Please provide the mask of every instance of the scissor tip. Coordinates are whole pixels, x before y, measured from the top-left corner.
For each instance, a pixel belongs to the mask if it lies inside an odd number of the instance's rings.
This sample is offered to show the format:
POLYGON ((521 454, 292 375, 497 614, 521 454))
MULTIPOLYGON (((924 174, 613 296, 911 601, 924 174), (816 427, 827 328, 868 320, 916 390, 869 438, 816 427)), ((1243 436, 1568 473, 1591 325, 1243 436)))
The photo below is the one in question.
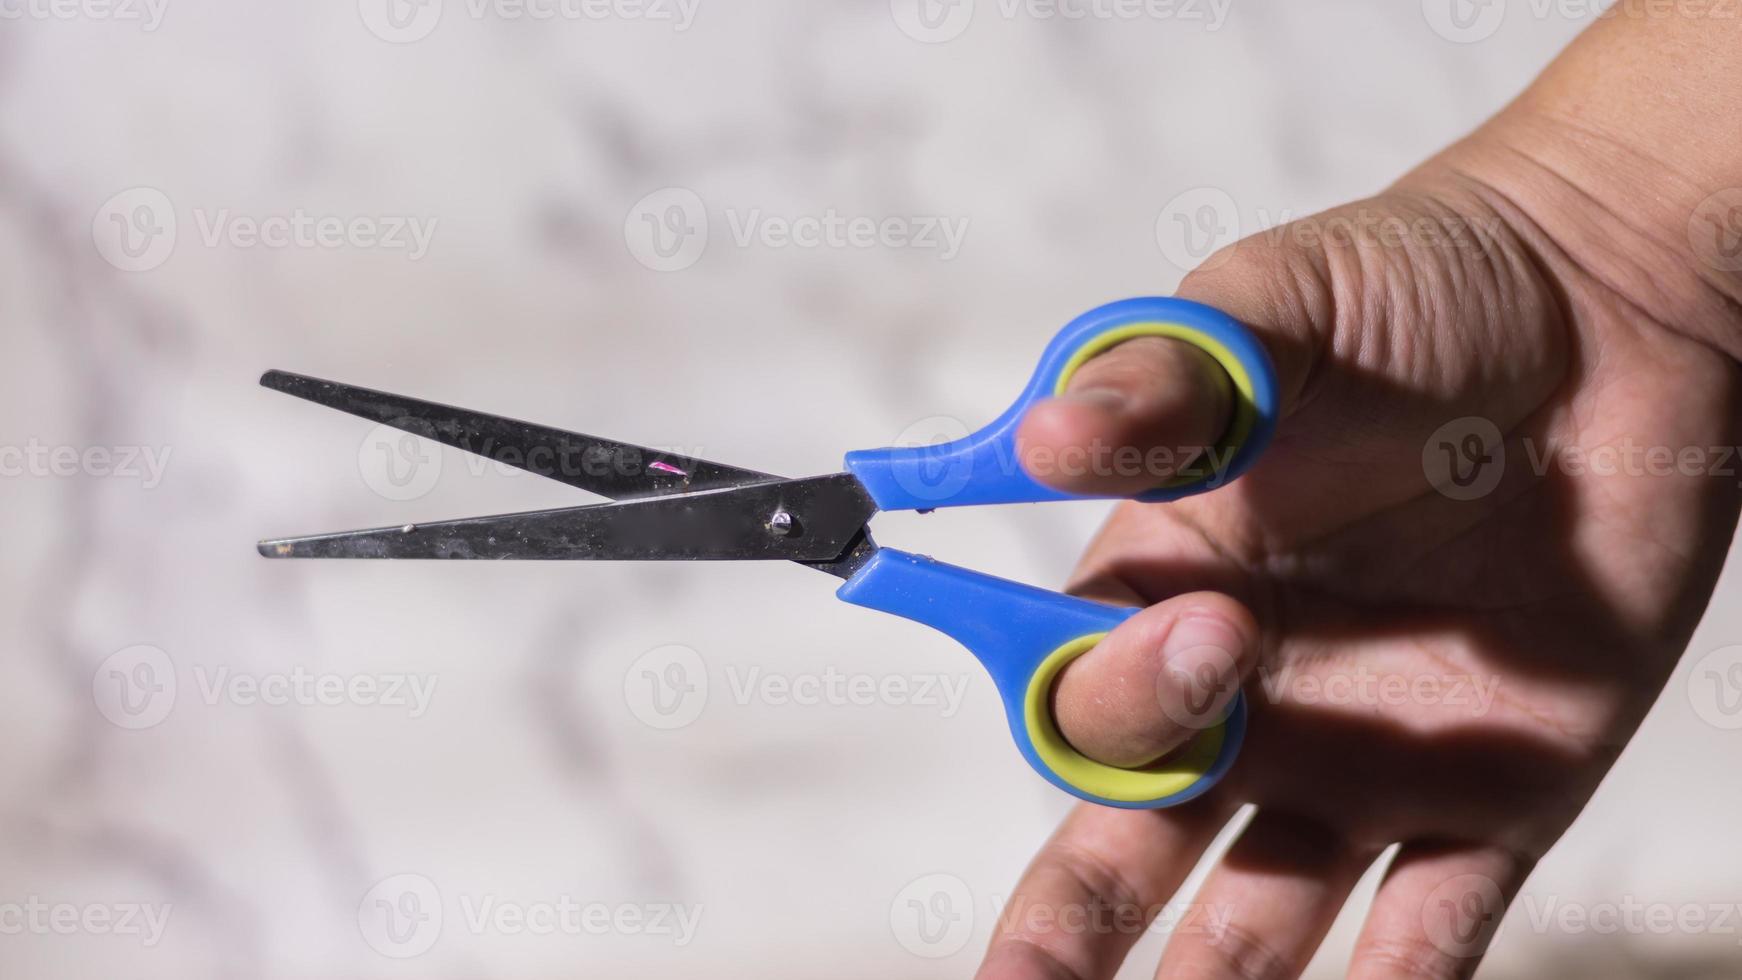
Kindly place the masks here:
POLYGON ((279 558, 294 557, 294 543, 287 541, 278 541, 269 540, 259 542, 257 546, 258 553, 264 557, 271 558, 279 558))

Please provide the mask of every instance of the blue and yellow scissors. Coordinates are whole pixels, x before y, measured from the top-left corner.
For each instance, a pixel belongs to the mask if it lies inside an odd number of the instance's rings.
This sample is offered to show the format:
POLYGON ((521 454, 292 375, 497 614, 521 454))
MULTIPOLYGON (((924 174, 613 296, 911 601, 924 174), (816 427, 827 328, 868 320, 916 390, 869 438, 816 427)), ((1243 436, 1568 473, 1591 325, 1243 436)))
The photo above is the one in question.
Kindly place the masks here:
POLYGON ((1209 466, 1137 496, 1142 501, 1167 501, 1214 489, 1248 469, 1270 439, 1277 413, 1277 385, 1271 364, 1258 340, 1236 320, 1208 306, 1170 298, 1137 298, 1098 307, 1069 323, 1049 344, 1025 390, 1004 414, 972 435, 942 445, 851 451, 843 473, 791 480, 633 445, 276 371, 261 378, 271 388, 518 467, 616 501, 594 505, 266 541, 258 549, 266 557, 617 560, 792 560, 844 579, 838 598, 932 626, 964 644, 988 670, 1001 695, 1012 734, 1025 759, 1042 777, 1079 798, 1114 807, 1157 808, 1181 804, 1205 792, 1225 774, 1239 751, 1247 719, 1244 696, 1235 699, 1225 718, 1158 763, 1141 769, 1118 769, 1083 756, 1062 737, 1050 713, 1050 692, 1058 673, 1136 611, 1055 593, 876 545, 867 524, 877 511, 1077 499, 1036 482, 1018 463, 1016 431, 1030 405, 1064 391, 1074 372, 1093 356, 1134 337, 1165 336, 1196 345, 1222 365, 1235 392, 1233 419, 1209 466))

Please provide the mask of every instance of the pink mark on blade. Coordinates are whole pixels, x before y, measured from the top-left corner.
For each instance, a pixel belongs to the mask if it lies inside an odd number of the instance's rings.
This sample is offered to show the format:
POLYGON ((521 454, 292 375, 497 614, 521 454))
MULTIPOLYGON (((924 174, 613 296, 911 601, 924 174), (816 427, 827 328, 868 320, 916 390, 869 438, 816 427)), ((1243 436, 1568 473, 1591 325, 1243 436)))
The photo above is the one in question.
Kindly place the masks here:
POLYGON ((658 461, 648 464, 648 468, 652 470, 673 474, 682 477, 687 477, 687 473, 667 463, 658 461))

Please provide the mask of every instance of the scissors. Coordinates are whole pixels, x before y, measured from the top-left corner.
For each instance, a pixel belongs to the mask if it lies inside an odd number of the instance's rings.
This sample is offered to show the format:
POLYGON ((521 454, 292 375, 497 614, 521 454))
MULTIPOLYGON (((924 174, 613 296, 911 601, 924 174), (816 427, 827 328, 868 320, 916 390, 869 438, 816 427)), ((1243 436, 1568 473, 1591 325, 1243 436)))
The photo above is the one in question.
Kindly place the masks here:
POLYGON ((926 624, 956 639, 980 660, 996 684, 1016 746, 1033 769, 1060 789, 1095 804, 1134 809, 1169 807, 1202 795, 1225 774, 1238 754, 1248 717, 1245 696, 1237 695, 1224 717, 1156 764, 1134 770, 1105 765, 1077 752, 1059 732, 1048 703, 1059 672, 1136 611, 1021 584, 875 544, 867 523, 876 512, 1083 499, 1036 482, 1019 464, 1014 434, 1034 403, 1062 392, 1084 362, 1126 340, 1148 336, 1174 337, 1207 352, 1227 373, 1234 396, 1232 423, 1204 464, 1134 498, 1159 503, 1217 488, 1249 469, 1274 431, 1278 400, 1275 372, 1260 342, 1237 320, 1211 307, 1174 298, 1135 298, 1100 306, 1071 321, 1054 337, 1017 401, 984 428, 952 443, 848 452, 840 474, 791 479, 634 445, 278 371, 262 376, 264 386, 548 477, 615 502, 265 541, 258 548, 268 558, 648 560, 791 560, 844 580, 835 594, 844 601, 926 624))

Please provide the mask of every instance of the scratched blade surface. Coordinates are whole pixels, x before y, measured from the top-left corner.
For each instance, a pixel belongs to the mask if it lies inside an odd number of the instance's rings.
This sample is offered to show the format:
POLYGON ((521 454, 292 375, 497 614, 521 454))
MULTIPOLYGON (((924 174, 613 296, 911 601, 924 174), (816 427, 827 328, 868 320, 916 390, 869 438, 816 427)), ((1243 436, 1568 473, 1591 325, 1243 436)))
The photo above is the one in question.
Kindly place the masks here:
POLYGON ((258 551, 269 558, 455 559, 494 560, 791 560, 823 566, 843 561, 865 541, 864 526, 876 508, 857 478, 843 474, 595 505, 263 541, 258 551))
POLYGON ((776 476, 585 434, 576 433, 465 409, 274 370, 259 379, 263 386, 510 465, 613 500, 627 500, 779 480, 776 476))

